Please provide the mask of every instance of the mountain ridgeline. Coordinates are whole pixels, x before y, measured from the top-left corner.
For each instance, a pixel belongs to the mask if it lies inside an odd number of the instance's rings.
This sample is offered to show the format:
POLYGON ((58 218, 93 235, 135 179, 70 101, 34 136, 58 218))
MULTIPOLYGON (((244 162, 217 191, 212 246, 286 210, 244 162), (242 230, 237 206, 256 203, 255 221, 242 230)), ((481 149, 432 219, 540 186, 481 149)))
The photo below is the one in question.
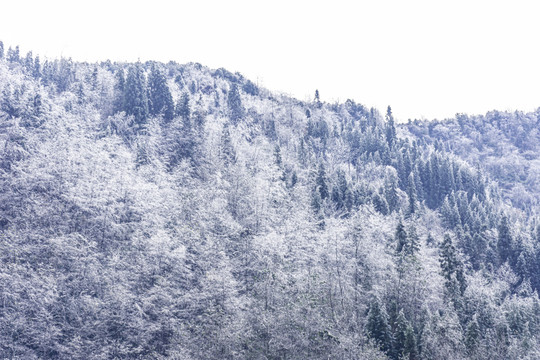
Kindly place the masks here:
POLYGON ((317 90, 313 101, 305 102, 266 90, 241 75, 223 69, 213 70, 196 63, 85 63, 20 55, 18 50, 0 46, 0 358, 13 359, 473 359, 540 359, 540 224, 537 212, 540 189, 537 185, 539 113, 489 113, 485 117, 460 115, 446 121, 396 124, 390 107, 382 114, 352 101, 330 104, 323 101, 317 90))

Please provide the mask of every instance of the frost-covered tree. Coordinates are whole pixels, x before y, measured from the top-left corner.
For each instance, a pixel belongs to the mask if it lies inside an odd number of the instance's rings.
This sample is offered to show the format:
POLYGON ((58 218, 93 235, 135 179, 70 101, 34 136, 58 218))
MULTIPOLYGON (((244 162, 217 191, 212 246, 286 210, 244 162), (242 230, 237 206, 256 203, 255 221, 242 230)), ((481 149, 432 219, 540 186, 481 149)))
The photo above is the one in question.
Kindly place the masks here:
POLYGON ((497 248, 502 263, 509 260, 512 260, 513 253, 513 249, 512 245, 513 241, 509 225, 507 216, 503 216, 500 222, 498 227, 497 248))
POLYGON ((388 106, 385 120, 386 118, 385 132, 386 140, 389 146, 392 147, 396 139, 396 132, 394 119, 391 108, 392 107, 388 106))
POLYGON ((375 108, 370 110, 352 101, 317 106, 260 88, 254 89, 242 75, 190 63, 81 63, 67 59, 39 61, 35 56, 33 77, 25 58, 13 63, 1 59, 0 65, 0 358, 40 359, 178 358, 195 359, 456 359, 537 359, 540 340, 539 261, 536 171, 539 110, 528 113, 495 112, 440 121, 394 124, 396 137, 375 108), (144 97, 152 98, 161 85, 175 83, 168 89, 178 102, 176 115, 168 122, 159 120, 164 112, 145 113, 144 97), (228 97, 241 99, 244 115, 233 120, 228 97))
POLYGON ((316 190, 318 193, 321 199, 324 200, 329 197, 329 191, 327 183, 326 171, 324 165, 321 161, 318 166, 317 177, 316 175, 315 186, 316 190))
POLYGON ((190 102, 189 94, 187 92, 183 92, 181 97, 176 107, 176 115, 182 118, 183 122, 186 123, 190 122, 191 113, 190 102))
POLYGON ((245 111, 242 102, 239 89, 237 84, 233 83, 228 93, 227 102, 229 110, 229 115, 231 120, 234 124, 244 117, 244 113, 245 111))
POLYGON ((149 89, 149 114, 155 116, 162 115, 165 121, 167 122, 171 121, 174 115, 174 103, 165 76, 158 67, 154 64, 151 69, 148 83, 149 89))
POLYGON ((141 128, 147 121, 149 114, 146 80, 142 64, 138 63, 129 68, 125 85, 124 93, 125 103, 124 103, 126 114, 133 115, 136 124, 141 128))
POLYGON ((383 351, 388 352, 391 350, 392 340, 391 334, 388 322, 388 315, 385 306, 377 299, 375 299, 370 302, 366 328, 368 336, 374 340, 383 351))

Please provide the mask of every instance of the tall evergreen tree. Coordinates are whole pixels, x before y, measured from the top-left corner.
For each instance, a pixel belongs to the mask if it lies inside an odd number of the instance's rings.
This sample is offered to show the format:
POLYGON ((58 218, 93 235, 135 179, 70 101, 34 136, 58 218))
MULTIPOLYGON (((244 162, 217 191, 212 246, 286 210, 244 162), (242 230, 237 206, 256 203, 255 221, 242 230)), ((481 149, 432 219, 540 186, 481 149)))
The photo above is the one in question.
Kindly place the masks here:
POLYGON ((404 249, 406 254, 411 257, 415 258, 420 249, 420 242, 414 223, 410 224, 410 225, 408 229, 407 240, 407 247, 404 249))
POLYGON ((449 234, 445 234, 443 241, 440 247, 440 255, 439 260, 442 271, 442 274, 445 279, 445 287, 450 298, 456 307, 460 306, 460 301, 466 287, 463 266, 462 262, 459 260, 457 251, 449 234))
POLYGON ((7 60, 11 62, 19 62, 20 60, 20 56, 19 47, 18 45, 14 48, 16 49, 12 49, 10 46, 7 52, 7 60))
POLYGON ((384 191, 386 200, 388 204, 389 210, 391 212, 397 210, 398 206, 398 191, 397 193, 398 185, 398 180, 395 169, 392 167, 388 167, 385 175, 384 184, 384 191))
POLYGON ((225 123, 222 134, 221 138, 220 151, 220 156, 226 166, 232 165, 236 163, 236 151, 232 142, 230 134, 229 126, 225 123))
POLYGON ((314 100, 315 102, 315 106, 320 109, 322 106, 322 104, 320 100, 320 95, 318 89, 316 89, 315 92, 315 96, 314 100))
POLYGON ((125 86, 125 108, 126 114, 134 116, 135 123, 139 126, 139 128, 143 127, 147 120, 149 113, 146 83, 144 72, 139 61, 136 65, 129 68, 125 86))
POLYGON ((32 76, 37 79, 41 77, 41 67, 39 55, 36 55, 34 62, 32 73, 32 76))
POLYGON ((399 254, 406 250, 406 249, 408 245, 408 237, 404 226, 401 220, 400 220, 396 228, 395 236, 396 248, 396 252, 399 254))
POLYGON ((352 207, 353 203, 352 194, 349 188, 349 185, 343 171, 339 170, 337 174, 337 184, 336 188, 338 193, 339 198, 338 205, 339 203, 338 209, 344 209, 350 211, 352 207))
POLYGON ((229 108, 229 114, 231 121, 235 124, 241 119, 243 118, 244 114, 244 110, 241 99, 239 90, 237 84, 233 83, 228 93, 227 103, 229 108))
POLYGON ((181 96, 176 108, 176 115, 181 117, 183 121, 184 125, 191 121, 190 120, 191 112, 190 105, 189 100, 190 102, 189 94, 185 91, 181 96))
POLYGON ((395 142, 396 138, 396 132, 394 119, 391 108, 392 107, 388 106, 386 115, 386 119, 385 132, 387 142, 390 149, 395 142))
POLYGON ((411 324, 408 324, 406 329, 405 336, 405 344, 403 353, 404 355, 404 359, 409 360, 414 360, 418 359, 418 347, 414 330, 411 324))
POLYGON ((149 80, 149 113, 154 116, 163 115, 164 120, 167 122, 171 121, 174 116, 174 103, 165 76, 155 64, 152 65, 149 80))
POLYGON ((123 69, 119 69, 115 75, 115 84, 114 88, 115 90, 114 95, 114 99, 113 108, 115 112, 126 111, 126 101, 125 82, 126 82, 123 69))
POLYGON ((0 41, 0 59, 3 59, 4 57, 4 45, 2 41, 0 41))
POLYGON ((397 360, 406 359, 415 359, 417 356, 416 341, 414 331, 410 323, 406 318, 404 314, 403 309, 401 309, 398 314, 396 321, 394 340, 392 351, 392 357, 397 360))
POLYGON ((329 192, 327 184, 325 167, 323 163, 321 162, 318 169, 316 181, 316 188, 319 193, 322 200, 324 200, 329 197, 329 192))
POLYGON ((416 183, 415 178, 413 173, 412 171, 409 175, 408 180, 407 191, 409 203, 408 209, 408 213, 412 215, 416 212, 417 208, 417 202, 416 183))
POLYGON ((377 211, 386 216, 389 212, 388 205, 386 201, 385 197, 381 196, 378 192, 375 192, 372 197, 372 202, 375 209, 377 211))
POLYGON ((481 335, 479 325, 477 320, 477 316, 475 313, 467 326, 465 334, 465 343, 468 352, 470 356, 474 356, 476 352, 481 335))
POLYGON ((512 252, 512 242, 513 242, 511 234, 507 216, 505 214, 501 220, 498 227, 497 250, 498 250, 501 263, 511 260, 512 252))
POLYGON ((379 299, 374 299, 371 303, 369 309, 367 323, 366 327, 368 336, 374 340, 381 349, 386 352, 390 351, 392 342, 391 337, 390 328, 388 322, 388 315, 385 308, 381 303, 379 299))
POLYGON ((428 183, 428 187, 429 189, 427 194, 428 196, 427 200, 429 205, 432 209, 437 207, 442 199, 440 197, 440 177, 439 164, 437 156, 432 153, 427 165, 428 183))
POLYGON ((32 51, 29 51, 24 59, 23 65, 24 65, 26 73, 31 75, 33 73, 34 67, 34 61, 32 51))

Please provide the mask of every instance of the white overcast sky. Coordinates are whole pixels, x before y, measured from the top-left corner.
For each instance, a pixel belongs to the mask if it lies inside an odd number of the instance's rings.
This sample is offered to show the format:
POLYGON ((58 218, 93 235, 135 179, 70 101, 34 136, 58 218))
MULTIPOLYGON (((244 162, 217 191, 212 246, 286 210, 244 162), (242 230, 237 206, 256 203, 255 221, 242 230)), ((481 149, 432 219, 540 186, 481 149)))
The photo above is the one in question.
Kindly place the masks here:
POLYGON ((222 67, 239 72, 270 89, 290 94, 302 100, 311 99, 318 88, 324 101, 344 101, 348 98, 383 111, 390 104, 398 120, 405 121, 409 118, 446 118, 458 112, 481 113, 494 109, 531 111, 540 106, 540 1, 413 0, 331 1, 258 0, 136 1, 59 1, 6 0, 0 2, 0 38, 6 46, 19 45, 23 54, 30 50, 43 57, 70 57, 76 60, 152 60, 186 62, 198 62, 213 68, 222 67))

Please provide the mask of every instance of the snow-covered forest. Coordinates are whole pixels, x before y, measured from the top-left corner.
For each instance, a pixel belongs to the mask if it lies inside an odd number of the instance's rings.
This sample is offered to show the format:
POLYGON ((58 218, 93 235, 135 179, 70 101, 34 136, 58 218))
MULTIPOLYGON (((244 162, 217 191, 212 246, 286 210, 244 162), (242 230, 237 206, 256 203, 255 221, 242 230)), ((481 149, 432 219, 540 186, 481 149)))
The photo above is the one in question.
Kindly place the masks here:
POLYGON ((239 74, 194 63, 85 63, 20 54, 18 47, 5 49, 0 41, 0 359, 408 359, 540 359, 540 215, 538 211, 540 196, 540 111, 529 114, 494 112, 481 116, 458 115, 453 119, 396 124, 390 108, 379 111, 351 101, 328 104, 317 90, 309 103, 271 92, 239 74))

